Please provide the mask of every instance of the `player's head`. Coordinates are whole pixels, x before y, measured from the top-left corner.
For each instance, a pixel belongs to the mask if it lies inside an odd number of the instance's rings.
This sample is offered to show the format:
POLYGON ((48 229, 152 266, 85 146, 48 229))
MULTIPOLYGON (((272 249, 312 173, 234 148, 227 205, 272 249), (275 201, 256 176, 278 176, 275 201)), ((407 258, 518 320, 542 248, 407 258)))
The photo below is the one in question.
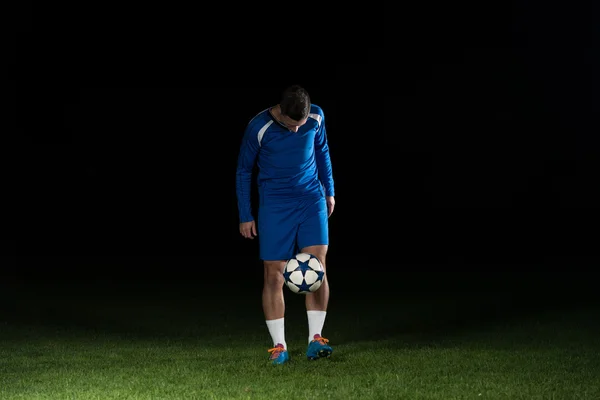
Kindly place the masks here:
POLYGON ((301 122, 307 119, 310 111, 311 103, 310 97, 307 91, 302 87, 298 85, 292 85, 284 90, 280 102, 280 108, 282 116, 289 118, 294 121, 301 122))

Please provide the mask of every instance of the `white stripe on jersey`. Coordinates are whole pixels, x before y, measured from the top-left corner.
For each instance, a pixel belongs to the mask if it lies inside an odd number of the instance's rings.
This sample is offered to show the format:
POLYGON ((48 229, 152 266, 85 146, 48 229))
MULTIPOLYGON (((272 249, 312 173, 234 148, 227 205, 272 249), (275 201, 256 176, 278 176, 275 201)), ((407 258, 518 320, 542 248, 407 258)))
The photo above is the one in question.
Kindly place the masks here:
POLYGON ((315 119, 318 123, 318 128, 316 129, 320 128, 322 118, 320 114, 311 113, 308 117, 315 119))
POLYGON ((265 124, 259 131, 257 135, 258 142, 259 146, 261 146, 261 142, 264 134, 265 132, 268 128, 273 122, 273 120, 271 120, 265 124))

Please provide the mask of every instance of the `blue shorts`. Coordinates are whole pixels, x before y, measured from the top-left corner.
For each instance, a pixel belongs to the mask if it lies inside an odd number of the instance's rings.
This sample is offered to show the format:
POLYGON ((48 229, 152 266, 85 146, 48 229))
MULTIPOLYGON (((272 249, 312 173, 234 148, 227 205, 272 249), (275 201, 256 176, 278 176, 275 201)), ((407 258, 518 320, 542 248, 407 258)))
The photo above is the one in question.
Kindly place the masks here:
POLYGON ((298 201, 265 203, 261 204, 258 213, 258 236, 261 260, 288 260, 304 247, 316 245, 328 245, 328 211, 325 196, 317 199, 298 201))

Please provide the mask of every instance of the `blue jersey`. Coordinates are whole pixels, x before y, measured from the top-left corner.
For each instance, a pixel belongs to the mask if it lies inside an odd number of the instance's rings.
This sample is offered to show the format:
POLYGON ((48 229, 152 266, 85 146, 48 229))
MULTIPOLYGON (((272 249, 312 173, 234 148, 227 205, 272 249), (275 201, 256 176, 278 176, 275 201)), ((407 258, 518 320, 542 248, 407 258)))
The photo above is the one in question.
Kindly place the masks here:
POLYGON ((236 175, 236 189, 240 222, 247 222, 253 220, 251 208, 251 187, 252 173, 255 162, 258 167, 257 183, 260 196, 263 201, 283 202, 321 197, 323 193, 327 196, 334 196, 334 185, 323 111, 319 106, 312 104, 307 122, 299 128, 297 132, 293 132, 278 122, 267 109, 256 115, 247 125, 241 144, 236 175))

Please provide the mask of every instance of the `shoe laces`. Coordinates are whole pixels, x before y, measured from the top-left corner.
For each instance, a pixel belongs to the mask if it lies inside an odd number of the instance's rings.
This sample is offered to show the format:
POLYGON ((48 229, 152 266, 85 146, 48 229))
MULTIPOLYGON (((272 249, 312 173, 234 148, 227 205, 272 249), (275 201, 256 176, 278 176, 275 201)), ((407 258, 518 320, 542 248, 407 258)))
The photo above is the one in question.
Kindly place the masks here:
POLYGON ((323 337, 319 336, 318 337, 314 337, 316 338, 312 341, 316 341, 318 342, 322 345, 326 345, 329 341, 329 340, 323 337))
POLYGON ((271 353, 270 359, 274 359, 278 358, 281 353, 285 351, 284 347, 282 345, 278 345, 274 347, 267 350, 271 353))

